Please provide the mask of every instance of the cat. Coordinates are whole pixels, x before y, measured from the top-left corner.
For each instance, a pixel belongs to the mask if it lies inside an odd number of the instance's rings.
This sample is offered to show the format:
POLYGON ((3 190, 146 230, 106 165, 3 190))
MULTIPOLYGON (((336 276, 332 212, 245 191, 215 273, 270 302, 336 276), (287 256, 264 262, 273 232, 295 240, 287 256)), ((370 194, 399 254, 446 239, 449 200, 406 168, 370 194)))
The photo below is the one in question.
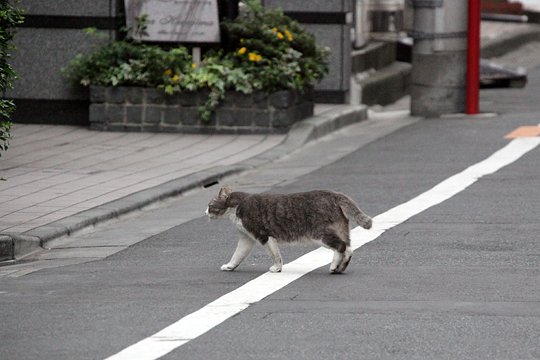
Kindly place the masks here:
POLYGON ((367 230, 372 227, 372 219, 359 209, 353 200, 341 193, 325 190, 319 190, 299 193, 283 194, 253 194, 242 192, 233 192, 229 185, 221 188, 217 196, 209 202, 206 213, 211 219, 229 217, 239 230, 240 236, 236 249, 229 262, 220 268, 224 271, 233 271, 249 254, 255 243, 263 245, 275 263, 270 267, 269 272, 281 272, 283 264, 281 255, 277 243, 289 243, 310 240, 334 251, 334 255, 329 270, 332 274, 343 273, 351 260, 352 252, 350 245, 350 239, 349 220, 353 220, 367 230))

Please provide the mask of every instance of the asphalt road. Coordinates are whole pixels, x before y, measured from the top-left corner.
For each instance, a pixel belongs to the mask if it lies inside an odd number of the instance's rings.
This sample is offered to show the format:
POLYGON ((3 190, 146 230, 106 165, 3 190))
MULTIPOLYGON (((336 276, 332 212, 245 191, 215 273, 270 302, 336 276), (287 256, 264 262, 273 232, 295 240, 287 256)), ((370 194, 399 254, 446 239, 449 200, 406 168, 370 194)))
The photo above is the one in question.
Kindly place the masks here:
MULTIPOLYGON (((163 357, 172 359, 540 359, 540 186, 540 148, 536 148, 511 165, 483 178, 464 191, 397 226, 356 251, 345 275, 328 275, 328 265, 311 272, 163 357)), ((266 272, 271 263, 263 249, 256 249, 234 273, 218 271, 235 249, 236 233, 229 221, 207 221, 201 207, 200 216, 164 231, 100 261, 41 270, 18 278, 0 277, 0 359, 104 359, 145 338, 266 272)), ((540 124, 540 108, 537 99, 540 70, 531 71, 528 89, 489 90, 481 94, 483 111, 493 108, 501 115, 493 117, 465 117, 422 120, 380 136, 347 154, 341 147, 351 143, 351 135, 344 131, 256 172, 228 180, 234 187, 255 191, 292 192, 324 188, 347 192, 370 215, 380 214, 423 193, 445 179, 482 160, 510 142, 503 136, 520 126, 540 124)), ((202 206, 218 189, 214 187, 163 205, 170 212, 202 206)), ((114 225, 117 236, 160 220, 151 214, 164 210, 155 209, 114 225)), ((309 245, 280 247, 286 264, 315 248, 309 245)))

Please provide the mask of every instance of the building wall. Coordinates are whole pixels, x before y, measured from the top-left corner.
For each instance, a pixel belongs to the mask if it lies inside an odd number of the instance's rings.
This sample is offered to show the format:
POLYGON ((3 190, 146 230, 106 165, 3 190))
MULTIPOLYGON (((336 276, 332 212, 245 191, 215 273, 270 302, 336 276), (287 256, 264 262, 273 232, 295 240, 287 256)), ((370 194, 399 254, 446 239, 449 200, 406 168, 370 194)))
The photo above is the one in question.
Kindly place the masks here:
POLYGON ((19 76, 14 89, 4 95, 16 100, 17 110, 13 117, 14 122, 52 123, 69 124, 88 124, 88 90, 70 84, 61 71, 76 54, 90 50, 96 44, 97 40, 85 34, 82 29, 89 27, 95 27, 104 31, 111 37, 115 36, 117 25, 117 16, 121 0, 20 0, 19 5, 24 10, 25 22, 18 30, 14 41, 17 49, 14 53, 11 62, 19 76))

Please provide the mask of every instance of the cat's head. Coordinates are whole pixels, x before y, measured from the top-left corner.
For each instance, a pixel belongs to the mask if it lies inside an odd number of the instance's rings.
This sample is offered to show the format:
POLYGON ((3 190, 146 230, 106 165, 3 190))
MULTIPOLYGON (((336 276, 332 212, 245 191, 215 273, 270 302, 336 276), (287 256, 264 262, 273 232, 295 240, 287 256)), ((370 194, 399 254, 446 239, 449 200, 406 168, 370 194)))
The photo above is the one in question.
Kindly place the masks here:
POLYGON ((206 213, 210 218, 217 218, 221 217, 225 215, 228 209, 227 200, 229 196, 232 192, 232 188, 228 186, 223 186, 220 190, 217 196, 212 199, 209 203, 207 208, 206 213))

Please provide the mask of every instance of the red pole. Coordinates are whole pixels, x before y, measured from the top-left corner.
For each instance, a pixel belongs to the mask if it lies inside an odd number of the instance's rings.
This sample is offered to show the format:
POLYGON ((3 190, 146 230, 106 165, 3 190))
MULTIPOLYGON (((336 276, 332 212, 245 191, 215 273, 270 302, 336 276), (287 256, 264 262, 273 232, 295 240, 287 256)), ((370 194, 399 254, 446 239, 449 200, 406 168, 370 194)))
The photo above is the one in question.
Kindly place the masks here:
POLYGON ((468 45, 467 68, 466 91, 466 114, 477 114, 479 111, 479 95, 480 49, 480 0, 469 0, 468 5, 468 45))

